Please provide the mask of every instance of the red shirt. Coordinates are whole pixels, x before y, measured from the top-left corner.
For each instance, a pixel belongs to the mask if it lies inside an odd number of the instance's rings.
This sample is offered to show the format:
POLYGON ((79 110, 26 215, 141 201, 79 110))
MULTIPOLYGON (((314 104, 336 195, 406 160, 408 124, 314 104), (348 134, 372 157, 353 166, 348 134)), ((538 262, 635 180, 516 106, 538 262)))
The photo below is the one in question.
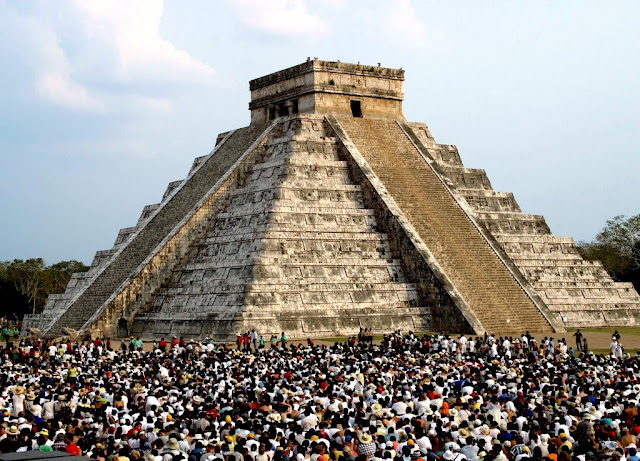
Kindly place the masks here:
POLYGON ((66 446, 65 451, 71 454, 76 456, 80 456, 80 450, 79 448, 76 444, 72 443, 71 443, 66 446))

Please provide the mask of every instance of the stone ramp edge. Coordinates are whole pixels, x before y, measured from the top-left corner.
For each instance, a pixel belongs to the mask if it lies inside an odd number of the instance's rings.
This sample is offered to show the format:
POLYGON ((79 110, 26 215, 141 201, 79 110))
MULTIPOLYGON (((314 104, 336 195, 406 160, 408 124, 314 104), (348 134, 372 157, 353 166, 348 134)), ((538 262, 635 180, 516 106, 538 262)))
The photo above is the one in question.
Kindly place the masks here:
MULTIPOLYGON (((269 125, 265 129, 233 165, 209 190, 196 204, 191 210, 157 246, 143 261, 137 268, 120 286, 94 313, 85 323, 79 332, 85 332, 109 310, 109 306, 125 291, 153 260, 180 231, 196 214, 203 206, 221 187, 244 162, 257 147, 263 142, 274 127, 281 123, 283 119, 276 119, 269 125)), ((194 169, 190 172, 186 180, 172 192, 165 202, 169 201, 198 170, 203 167, 207 160, 219 150, 238 130, 233 130, 226 133, 223 139, 217 144, 212 152, 194 169)), ((122 317, 128 317, 130 325, 138 311, 123 313, 122 317)), ((161 206, 154 214, 160 211, 161 206)))
POLYGON ((408 123, 397 121, 398 125, 425 161, 434 172, 436 176, 463 211, 489 245, 498 258, 511 274, 552 328, 557 333, 561 333, 566 331, 562 324, 556 316, 536 292, 490 231, 486 227, 480 219, 476 219, 475 210, 462 198, 458 194, 454 186, 448 184, 444 179, 447 175, 443 175, 438 164, 430 155, 408 123))

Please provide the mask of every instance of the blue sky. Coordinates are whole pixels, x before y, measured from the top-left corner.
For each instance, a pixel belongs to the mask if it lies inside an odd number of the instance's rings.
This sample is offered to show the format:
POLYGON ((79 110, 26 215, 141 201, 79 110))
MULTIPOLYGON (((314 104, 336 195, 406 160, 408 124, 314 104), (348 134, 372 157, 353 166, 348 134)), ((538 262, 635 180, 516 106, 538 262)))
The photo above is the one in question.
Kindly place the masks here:
POLYGON ((405 68, 405 117, 428 124, 438 142, 456 144, 467 167, 486 168, 495 190, 513 191, 524 212, 544 215, 556 235, 590 240, 611 216, 640 214, 640 63, 639 2, 631 1, 371 1, 324 0, 118 1, 0 1, 0 165, 1 224, 0 229, 0 260, 43 256, 49 263, 75 258, 89 264, 96 250, 111 248, 119 228, 134 226, 144 205, 158 202, 168 182, 185 177, 194 157, 209 153, 219 132, 248 125, 248 80, 304 61, 309 57, 405 68))

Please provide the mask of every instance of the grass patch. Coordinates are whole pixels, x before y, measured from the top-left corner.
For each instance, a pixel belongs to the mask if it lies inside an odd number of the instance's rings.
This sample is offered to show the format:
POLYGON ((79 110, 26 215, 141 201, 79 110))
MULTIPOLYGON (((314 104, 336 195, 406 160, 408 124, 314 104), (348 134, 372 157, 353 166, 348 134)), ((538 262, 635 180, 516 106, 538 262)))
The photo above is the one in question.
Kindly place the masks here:
MULTIPOLYGON (((607 349, 591 349, 590 352, 592 352, 597 355, 605 355, 605 356, 610 354, 610 349, 606 348, 607 349)), ((624 352, 630 354, 631 356, 635 356, 638 352, 640 349, 638 348, 634 348, 626 349, 625 347, 624 352)))
MULTIPOLYGON (((640 327, 623 327, 617 328, 580 328, 581 332, 607 333, 612 334, 617 330, 620 335, 640 335, 640 327)), ((573 333, 578 329, 567 329, 567 333, 573 333)))

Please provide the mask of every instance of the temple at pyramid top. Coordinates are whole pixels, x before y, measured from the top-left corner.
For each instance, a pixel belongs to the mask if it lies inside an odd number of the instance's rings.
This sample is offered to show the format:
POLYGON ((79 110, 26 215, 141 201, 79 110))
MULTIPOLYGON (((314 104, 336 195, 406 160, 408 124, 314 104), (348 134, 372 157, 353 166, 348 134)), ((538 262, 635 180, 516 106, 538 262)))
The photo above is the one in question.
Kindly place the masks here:
POLYGON ((260 123, 284 116, 299 114, 320 114, 349 115, 360 118, 364 114, 369 118, 390 118, 404 120, 402 113, 404 70, 367 65, 346 63, 313 59, 303 63, 250 81, 251 101, 249 105, 252 123, 260 123))
POLYGON ((573 327, 640 326, 640 297, 631 284, 615 282, 597 261, 584 261, 571 238, 553 236, 543 216, 524 213, 511 193, 494 190, 484 169, 466 168, 455 145, 437 143, 426 124, 406 121, 402 113, 404 70, 377 66, 313 60, 250 81, 251 125, 218 134, 213 152, 195 159, 184 180, 172 182, 157 203, 145 206, 135 225, 120 230, 112 248, 97 252, 89 272, 73 275, 64 293, 50 296, 43 313, 25 317, 23 329, 46 336, 139 336, 150 339, 174 336, 231 340, 238 333, 254 329, 266 338, 286 331, 289 338, 352 335, 367 327, 379 333, 398 330, 517 334, 525 331, 559 333, 573 327))

